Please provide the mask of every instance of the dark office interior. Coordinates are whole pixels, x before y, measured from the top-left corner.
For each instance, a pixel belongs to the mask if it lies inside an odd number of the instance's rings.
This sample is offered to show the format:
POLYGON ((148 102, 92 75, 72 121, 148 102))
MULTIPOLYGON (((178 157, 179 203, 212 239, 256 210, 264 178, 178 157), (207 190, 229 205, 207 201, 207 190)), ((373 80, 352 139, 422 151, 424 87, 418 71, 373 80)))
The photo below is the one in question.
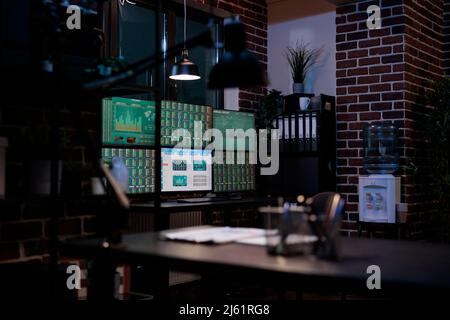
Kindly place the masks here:
POLYGON ((315 301, 339 303, 368 301, 376 302, 450 297, 450 0, 314 0, 33 0, 1 1, 0 6, 0 69, 3 80, 0 90, 0 294, 1 300, 98 301, 126 300, 171 303, 190 302, 186 309, 174 305, 172 311, 179 316, 209 311, 195 308, 208 301, 239 306, 214 315, 223 317, 229 312, 269 316, 273 304, 315 301))

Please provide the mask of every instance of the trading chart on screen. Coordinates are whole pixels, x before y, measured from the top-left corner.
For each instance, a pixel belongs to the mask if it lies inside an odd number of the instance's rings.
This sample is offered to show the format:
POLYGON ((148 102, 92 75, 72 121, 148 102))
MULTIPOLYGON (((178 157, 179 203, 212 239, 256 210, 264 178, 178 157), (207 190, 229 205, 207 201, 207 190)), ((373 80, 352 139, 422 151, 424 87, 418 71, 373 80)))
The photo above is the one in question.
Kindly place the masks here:
POLYGON ((153 146, 155 142, 155 103, 152 101, 148 101, 122 98, 118 97, 103 99, 103 129, 102 136, 103 144, 118 145, 132 145, 153 146))

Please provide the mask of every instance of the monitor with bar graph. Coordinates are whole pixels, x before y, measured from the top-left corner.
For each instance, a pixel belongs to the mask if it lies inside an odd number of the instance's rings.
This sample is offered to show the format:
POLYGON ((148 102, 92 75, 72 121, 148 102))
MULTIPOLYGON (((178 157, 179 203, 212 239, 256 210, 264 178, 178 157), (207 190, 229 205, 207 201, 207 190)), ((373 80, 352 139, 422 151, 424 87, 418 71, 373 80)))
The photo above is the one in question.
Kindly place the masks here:
POLYGON ((153 146, 155 142, 155 103, 151 101, 115 97, 103 99, 102 120, 102 143, 108 145, 120 145, 125 146, 129 145, 144 146, 153 146))
POLYGON ((192 149, 162 148, 161 153, 161 164, 162 168, 161 177, 161 190, 164 192, 169 192, 178 191, 182 192, 189 191, 208 191, 212 190, 212 154, 211 150, 192 149))

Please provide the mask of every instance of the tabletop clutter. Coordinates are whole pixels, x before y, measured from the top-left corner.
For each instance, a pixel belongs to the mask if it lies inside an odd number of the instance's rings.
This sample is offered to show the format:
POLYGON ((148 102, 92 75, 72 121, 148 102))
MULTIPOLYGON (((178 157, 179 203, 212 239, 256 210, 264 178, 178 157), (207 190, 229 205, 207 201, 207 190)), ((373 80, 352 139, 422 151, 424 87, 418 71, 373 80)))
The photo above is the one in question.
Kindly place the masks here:
POLYGON ((219 244, 234 243, 265 246, 269 255, 282 255, 289 256, 296 255, 313 256, 324 259, 337 260, 341 258, 341 252, 339 244, 339 232, 344 201, 338 193, 326 192, 307 199, 303 196, 299 196, 296 203, 285 202, 280 197, 278 206, 265 206, 259 208, 259 212, 264 215, 264 229, 253 228, 219 227, 206 226, 173 230, 169 230, 162 233, 162 238, 166 240, 179 241, 203 244, 219 244))
POLYGON ((260 207, 259 212, 264 214, 264 218, 266 230, 266 245, 268 253, 274 255, 313 255, 319 258, 336 260, 341 258, 341 252, 339 244, 339 232, 344 204, 344 200, 336 193, 326 192, 307 199, 303 196, 299 196, 296 203, 283 202, 281 198, 277 207, 260 207))

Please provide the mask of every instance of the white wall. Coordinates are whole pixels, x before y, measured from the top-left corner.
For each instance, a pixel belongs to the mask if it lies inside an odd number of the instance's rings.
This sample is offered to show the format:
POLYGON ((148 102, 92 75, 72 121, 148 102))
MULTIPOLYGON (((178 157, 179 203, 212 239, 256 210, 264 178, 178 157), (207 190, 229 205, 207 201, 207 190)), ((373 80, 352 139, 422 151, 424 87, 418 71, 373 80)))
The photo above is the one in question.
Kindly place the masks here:
POLYGON ((292 80, 288 63, 285 57, 285 51, 287 46, 294 46, 296 42, 302 40, 308 43, 313 47, 318 48, 323 46, 323 52, 320 60, 316 67, 306 79, 305 91, 317 94, 322 94, 336 95, 336 86, 335 37, 336 33, 335 28, 335 10, 322 14, 269 24, 268 29, 268 74, 270 83, 268 88, 280 90, 285 94, 292 94, 292 80))
POLYGON ((224 89, 224 109, 230 110, 234 110, 238 111, 239 109, 239 88, 227 88, 229 89, 224 89))

